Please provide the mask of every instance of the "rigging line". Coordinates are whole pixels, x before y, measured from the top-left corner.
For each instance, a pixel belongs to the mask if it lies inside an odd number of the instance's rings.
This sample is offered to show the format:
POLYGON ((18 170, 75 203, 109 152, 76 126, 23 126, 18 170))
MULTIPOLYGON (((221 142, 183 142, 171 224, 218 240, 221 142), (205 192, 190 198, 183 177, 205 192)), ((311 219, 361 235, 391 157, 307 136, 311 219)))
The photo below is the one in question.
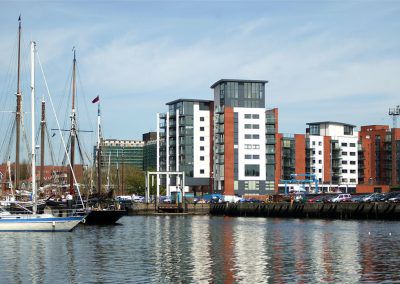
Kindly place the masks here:
POLYGON ((47 140, 50 152, 51 161, 53 166, 55 165, 55 161, 54 152, 50 138, 49 132, 46 124, 45 126, 45 130, 47 135, 45 136, 47 136, 47 140))
POLYGON ((82 152, 81 143, 80 145, 80 140, 77 135, 76 138, 78 146, 79 154, 82 166, 83 164, 84 166, 84 158, 82 152))
MULTIPOLYGON (((55 119, 57 123, 58 128, 61 129, 54 107, 52 97, 49 90, 47 82, 41 63, 38 51, 37 54, 38 61, 43 77, 47 92, 54 115, 55 115, 55 119)), ((83 208, 85 208, 85 206, 80 192, 80 188, 76 178, 74 170, 71 165, 71 162, 67 154, 68 159, 68 163, 71 170, 71 171, 75 185, 76 185, 78 194, 83 208)), ((66 147, 65 142, 62 136, 62 132, 60 130, 60 135, 65 151, 66 149, 66 147)))
POLYGON ((8 137, 12 137, 13 132, 13 128, 15 124, 15 119, 9 119, 9 122, 7 123, 7 127, 4 132, 2 132, 4 135, 4 139, 3 139, 0 147, 0 151, 1 153, 3 149, 6 144, 7 138, 8 137))
MULTIPOLYGON (((3 89, 1 94, 4 94, 4 100, 7 100, 8 97, 12 97, 7 95, 9 92, 6 90, 10 90, 12 85, 12 80, 13 76, 11 76, 12 67, 16 65, 14 63, 16 60, 17 49, 18 39, 18 34, 17 32, 16 37, 12 50, 13 50, 8 66, 7 71, 8 76, 6 76, 6 81, 4 85, 3 84, 3 89)), ((0 100, 1 105, 6 105, 0 100)))
MULTIPOLYGON (((10 136, 6 136, 4 137, 9 137, 9 142, 5 152, 5 156, 4 156, 3 160, 7 160, 10 157, 11 153, 11 145, 12 145, 14 141, 14 136, 12 135, 8 135, 10 136)), ((14 119, 11 129, 12 134, 15 130, 15 127, 16 123, 14 119)), ((4 141, 6 140, 5 138, 4 141)))
POLYGON ((79 84, 81 87, 81 91, 83 99, 83 104, 85 108, 85 112, 87 115, 87 117, 86 118, 89 123, 89 125, 90 129, 94 129, 93 122, 90 118, 89 113, 90 113, 89 111, 87 102, 89 102, 89 101, 86 96, 85 90, 84 90, 80 74, 79 66, 77 64, 77 75, 79 84))

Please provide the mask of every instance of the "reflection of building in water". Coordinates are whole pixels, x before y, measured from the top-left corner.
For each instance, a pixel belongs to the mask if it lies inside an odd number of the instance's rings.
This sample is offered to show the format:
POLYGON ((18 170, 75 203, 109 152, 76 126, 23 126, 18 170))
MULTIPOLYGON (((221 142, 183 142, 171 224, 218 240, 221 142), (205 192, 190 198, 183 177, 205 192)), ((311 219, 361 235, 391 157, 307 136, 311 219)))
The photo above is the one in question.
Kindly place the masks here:
MULTIPOLYGON (((307 265, 306 264, 306 239, 304 231, 301 226, 300 229, 296 231, 296 232, 293 237, 294 255, 294 271, 296 279, 296 280, 300 282, 304 280, 306 283, 306 279, 304 277, 306 270, 307 265)), ((300 225, 305 222, 303 220, 299 220, 300 225)))
POLYGON ((261 283, 267 281, 267 266, 268 258, 266 250, 267 245, 266 229, 265 230, 266 219, 240 219, 239 224, 234 227, 234 256, 235 262, 234 262, 236 274, 234 279, 244 283, 261 283))
MULTIPOLYGON (((227 221, 223 222, 223 233, 222 231, 223 237, 223 272, 225 276, 224 282, 227 283, 233 283, 234 281, 234 251, 233 253, 234 248, 233 231, 233 226, 232 222, 225 222, 227 221)), ((223 219, 231 219, 230 217, 226 217, 223 219)))
POLYGON ((206 281, 211 279, 212 272, 211 263, 211 259, 210 250, 212 249, 210 239, 210 223, 208 217, 198 217, 193 219, 193 224, 191 227, 191 255, 193 268, 192 273, 192 279, 196 281, 206 281), (204 222, 201 222, 203 218, 204 222))

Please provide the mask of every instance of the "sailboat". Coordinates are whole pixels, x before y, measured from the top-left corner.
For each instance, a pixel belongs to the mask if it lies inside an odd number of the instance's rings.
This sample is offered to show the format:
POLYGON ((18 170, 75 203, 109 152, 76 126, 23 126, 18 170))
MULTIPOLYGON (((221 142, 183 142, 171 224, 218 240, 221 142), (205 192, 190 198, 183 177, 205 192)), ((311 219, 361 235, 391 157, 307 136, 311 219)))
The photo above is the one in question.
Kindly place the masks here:
MULTIPOLYGON (((25 214, 14 214, 0 207, 0 231, 11 231, 15 232, 22 231, 48 232, 71 231, 84 219, 85 215, 83 214, 79 216, 73 215, 73 212, 66 212, 65 216, 59 217, 47 213, 45 214, 37 214, 36 169, 36 158, 35 129, 34 131, 35 125, 35 77, 34 70, 35 56, 35 42, 32 41, 30 45, 31 65, 31 125, 32 123, 31 136, 31 164, 32 186, 32 202, 33 206, 31 211, 27 210, 25 214)), ((20 50, 21 18, 19 18, 19 32, 18 55, 18 65, 20 64, 20 50)), ((20 105, 17 105, 17 116, 18 114, 18 107, 20 110, 20 105)), ((17 100, 20 95, 19 91, 17 95, 17 100)), ((20 68, 18 67, 18 78, 20 68)))
MULTIPOLYGON (((98 103, 97 122, 97 134, 96 157, 97 181, 97 189, 100 200, 98 200, 98 206, 91 208, 87 208, 88 215, 85 219, 85 224, 90 225, 100 224, 103 225, 111 225, 116 223, 122 216, 126 215, 126 211, 115 208, 115 206, 107 206, 106 208, 102 208, 100 203, 101 199, 101 190, 102 186, 101 171, 101 163, 102 165, 101 156, 101 143, 102 139, 101 122, 100 108, 99 95, 91 102, 98 103)), ((109 171, 108 169, 107 184, 107 189, 109 189, 109 171)))

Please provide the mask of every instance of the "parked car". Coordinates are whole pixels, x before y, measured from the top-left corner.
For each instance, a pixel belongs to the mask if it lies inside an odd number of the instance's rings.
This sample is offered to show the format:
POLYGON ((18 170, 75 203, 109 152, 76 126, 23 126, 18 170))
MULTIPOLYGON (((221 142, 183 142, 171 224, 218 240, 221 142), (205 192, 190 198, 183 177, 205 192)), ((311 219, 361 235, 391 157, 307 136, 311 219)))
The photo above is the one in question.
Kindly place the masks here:
POLYGON ((367 196, 363 198, 363 202, 376 202, 380 200, 378 199, 382 196, 381 195, 380 193, 372 193, 374 194, 367 195, 367 196))
POLYGON ((397 202, 395 203, 400 202, 400 193, 395 196, 387 200, 390 202, 397 202))
POLYGON ((351 201, 351 194, 340 194, 338 195, 331 200, 331 202, 347 202, 351 201))
POLYGON ((351 198, 351 202, 363 202, 363 197, 364 199, 365 195, 359 195, 355 196, 352 196, 351 198))

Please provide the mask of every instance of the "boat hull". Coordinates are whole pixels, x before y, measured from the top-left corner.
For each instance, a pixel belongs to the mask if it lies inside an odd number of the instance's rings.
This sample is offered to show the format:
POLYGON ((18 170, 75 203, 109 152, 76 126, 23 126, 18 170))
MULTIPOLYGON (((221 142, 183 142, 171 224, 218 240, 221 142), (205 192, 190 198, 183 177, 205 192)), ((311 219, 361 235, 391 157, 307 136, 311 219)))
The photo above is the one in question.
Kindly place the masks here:
POLYGON ((122 216, 126 215, 126 211, 124 210, 92 210, 88 212, 88 214, 85 219, 85 225, 111 225, 116 223, 122 216))
POLYGON ((9 216, 0 216, 0 231, 3 232, 65 232, 72 231, 84 218, 84 216, 76 217, 50 217, 46 218, 34 217, 18 216, 13 215, 9 216))

